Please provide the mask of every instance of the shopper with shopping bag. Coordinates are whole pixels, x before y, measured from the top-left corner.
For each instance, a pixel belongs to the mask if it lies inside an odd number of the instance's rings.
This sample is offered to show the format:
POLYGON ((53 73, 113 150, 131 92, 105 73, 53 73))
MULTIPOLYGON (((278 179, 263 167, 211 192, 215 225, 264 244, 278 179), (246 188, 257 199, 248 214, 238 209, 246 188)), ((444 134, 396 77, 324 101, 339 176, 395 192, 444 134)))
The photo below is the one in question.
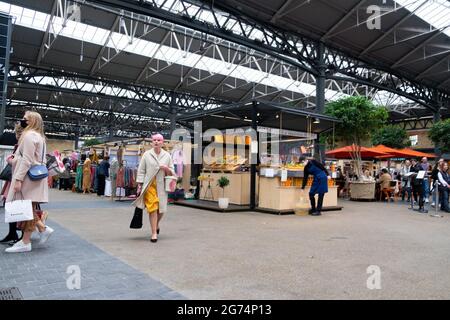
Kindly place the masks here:
POLYGON ((44 224, 39 215, 43 213, 40 209, 40 203, 48 203, 48 187, 47 180, 48 172, 45 163, 45 153, 46 145, 42 118, 40 114, 36 112, 27 111, 21 121, 21 125, 24 129, 18 143, 18 148, 11 160, 12 170, 12 177, 11 186, 8 193, 5 206, 14 207, 13 202, 19 200, 27 200, 32 202, 33 218, 19 224, 23 231, 23 239, 4 251, 11 253, 27 252, 32 250, 31 240, 31 236, 37 227, 41 235, 40 244, 44 244, 53 232, 53 229, 44 224))
POLYGON ((165 140, 161 134, 156 134, 152 136, 152 148, 144 153, 139 164, 136 180, 138 184, 137 197, 134 206, 141 209, 146 209, 149 214, 151 229, 151 242, 157 242, 157 235, 159 232, 159 224, 164 214, 167 210, 168 194, 165 187, 165 177, 175 175, 173 162, 169 153, 162 149, 165 140))

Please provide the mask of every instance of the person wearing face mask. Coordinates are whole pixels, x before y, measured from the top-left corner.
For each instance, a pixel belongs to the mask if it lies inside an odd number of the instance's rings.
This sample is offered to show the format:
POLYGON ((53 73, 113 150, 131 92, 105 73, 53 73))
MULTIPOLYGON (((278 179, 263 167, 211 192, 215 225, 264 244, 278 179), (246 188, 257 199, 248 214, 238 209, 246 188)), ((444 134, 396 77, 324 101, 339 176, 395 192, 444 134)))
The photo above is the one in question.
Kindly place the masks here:
POLYGON ((304 191, 309 175, 313 175, 314 177, 313 183, 310 189, 309 193, 309 197, 311 205, 311 209, 309 214, 315 216, 320 216, 321 214, 324 196, 324 194, 328 192, 328 182, 329 174, 325 167, 319 162, 314 159, 299 159, 305 163, 302 187, 304 191), (316 208, 315 195, 318 194, 318 199, 317 206, 316 208))
POLYGON ((39 207, 40 203, 48 203, 48 188, 47 179, 31 180, 27 174, 31 166, 42 162, 45 157, 46 144, 42 117, 38 112, 27 111, 21 121, 21 125, 24 129, 18 143, 18 147, 13 159, 11 160, 12 172, 12 176, 11 185, 6 198, 6 202, 12 201, 16 198, 20 197, 26 200, 31 200, 33 209, 34 220, 21 222, 20 225, 23 231, 23 238, 5 251, 11 253, 27 252, 32 250, 31 241, 31 234, 38 228, 41 238, 39 243, 44 244, 48 239, 54 230, 48 226, 46 226, 42 220, 42 212, 39 207))
POLYGON ((139 164, 136 181, 138 183, 137 198, 133 203, 134 206, 141 209, 146 209, 149 215, 151 230, 151 242, 156 243, 158 239, 159 229, 159 224, 164 214, 167 210, 168 193, 165 190, 165 176, 171 175, 175 175, 174 170, 174 165, 170 153, 162 149, 165 140, 161 134, 156 134, 152 136, 152 148, 144 153, 139 164))

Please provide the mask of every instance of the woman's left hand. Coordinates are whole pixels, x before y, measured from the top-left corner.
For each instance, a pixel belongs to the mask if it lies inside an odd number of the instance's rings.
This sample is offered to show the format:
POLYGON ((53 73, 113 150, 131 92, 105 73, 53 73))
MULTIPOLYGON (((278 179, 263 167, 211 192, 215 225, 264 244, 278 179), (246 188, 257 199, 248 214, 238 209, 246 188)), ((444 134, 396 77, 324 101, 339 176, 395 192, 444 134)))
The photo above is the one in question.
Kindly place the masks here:
POLYGON ((22 186, 22 181, 15 181, 14 188, 14 193, 16 193, 21 192, 22 186))
POLYGON ((160 165, 160 169, 164 171, 166 174, 170 174, 170 170, 168 166, 164 165, 160 165))

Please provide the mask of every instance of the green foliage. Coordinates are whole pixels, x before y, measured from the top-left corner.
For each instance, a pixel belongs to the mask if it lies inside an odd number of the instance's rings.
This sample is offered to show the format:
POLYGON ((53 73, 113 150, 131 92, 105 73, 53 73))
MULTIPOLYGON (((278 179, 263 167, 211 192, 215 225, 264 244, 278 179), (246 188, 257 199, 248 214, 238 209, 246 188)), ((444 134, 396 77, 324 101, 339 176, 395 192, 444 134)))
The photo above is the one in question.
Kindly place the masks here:
POLYGON ((227 186, 228 186, 230 182, 228 178, 224 176, 222 176, 218 181, 217 185, 221 188, 223 189, 227 186))
POLYGON ((410 141, 407 134, 406 130, 400 127, 389 125, 391 126, 386 126, 380 129, 380 130, 373 134, 372 138, 372 142, 374 145, 378 145, 382 144, 388 147, 401 149, 410 146, 410 141))
POLYGON ((229 185, 230 182, 228 178, 224 176, 221 176, 218 181, 217 185, 221 188, 222 188, 223 192, 223 196, 224 195, 225 187, 229 185))
POLYGON ((341 120, 342 122, 336 124, 335 133, 336 137, 348 144, 354 143, 360 145, 362 141, 370 138, 371 134, 383 126, 388 117, 388 113, 385 108, 374 105, 370 99, 362 96, 350 96, 328 103, 326 107, 325 113, 341 120))
POLYGON ((442 153, 450 152, 450 119, 446 119, 435 123, 432 127, 429 132, 429 136, 430 138, 433 142, 440 150, 442 153))
POLYGON ((90 146, 100 144, 103 142, 95 138, 90 138, 92 139, 88 139, 84 141, 84 146, 90 146))

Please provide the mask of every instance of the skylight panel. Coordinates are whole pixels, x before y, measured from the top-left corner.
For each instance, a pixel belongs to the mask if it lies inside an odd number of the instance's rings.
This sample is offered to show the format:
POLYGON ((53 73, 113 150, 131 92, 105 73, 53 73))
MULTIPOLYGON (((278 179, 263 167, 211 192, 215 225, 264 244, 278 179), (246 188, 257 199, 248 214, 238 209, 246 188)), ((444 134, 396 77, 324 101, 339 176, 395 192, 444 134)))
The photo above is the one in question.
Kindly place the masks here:
MULTIPOLYGON (((437 29, 446 28, 442 32, 449 36, 450 36, 450 31, 448 27, 450 23, 450 2, 446 0, 435 0, 431 1, 425 0, 419 2, 425 5, 415 12, 415 15, 432 26, 437 29)), ((412 13, 417 6, 412 6, 410 0, 396 0, 397 3, 403 6, 412 13)))

